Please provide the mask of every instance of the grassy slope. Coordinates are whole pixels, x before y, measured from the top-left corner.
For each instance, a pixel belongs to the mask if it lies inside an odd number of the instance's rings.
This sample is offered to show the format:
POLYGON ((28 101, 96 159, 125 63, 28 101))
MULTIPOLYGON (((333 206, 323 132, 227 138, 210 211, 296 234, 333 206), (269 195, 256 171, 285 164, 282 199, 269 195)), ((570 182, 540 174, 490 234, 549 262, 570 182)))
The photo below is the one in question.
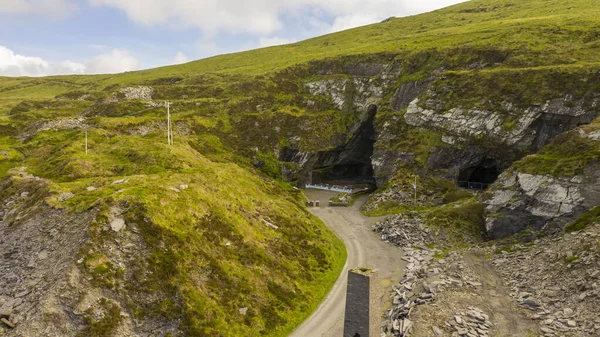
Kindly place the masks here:
POLYGON ((14 91, 10 96, 19 95, 23 98, 32 95, 37 98, 51 98, 70 87, 133 83, 154 78, 216 72, 232 74, 260 75, 313 60, 342 56, 382 53, 412 53, 433 48, 446 49, 466 45, 483 47, 498 46, 513 50, 521 56, 516 61, 523 62, 519 66, 545 66, 563 64, 581 64, 598 63, 600 59, 600 42, 598 36, 600 9, 593 0, 523 0, 481 0, 472 1, 429 13, 390 21, 323 36, 292 44, 218 56, 190 63, 116 75, 70 76, 47 77, 42 80, 31 80, 15 78, 3 78, 1 88, 19 86, 27 82, 32 86, 14 91))
MULTIPOLYGON (((518 73, 517 80, 533 72, 581 73, 600 67, 600 8, 591 0, 552 1, 530 0, 483 0, 470 2, 422 15, 399 19, 320 37, 294 44, 214 57, 181 65, 115 75, 63 76, 40 78, 0 78, 0 151, 0 175, 15 166, 27 166, 31 173, 50 179, 56 192, 71 191, 77 195, 67 205, 79 211, 93 204, 123 200, 139 206, 173 248, 167 254, 157 253, 158 268, 166 267, 175 256, 177 268, 166 276, 184 300, 182 309, 190 335, 239 335, 241 331, 259 334, 284 335, 309 314, 323 297, 343 264, 345 253, 341 243, 319 222, 305 212, 287 190, 250 168, 249 159, 231 147, 240 142, 272 144, 300 132, 310 133, 316 144, 303 144, 307 149, 328 142, 344 119, 324 100, 310 108, 297 102, 303 98, 298 86, 304 80, 286 72, 288 67, 308 68, 307 62, 341 57, 354 63, 388 54, 400 60, 410 69, 414 60, 448 68, 450 77, 475 88, 482 78, 491 83, 507 74, 518 73), (161 110, 151 110, 139 115, 127 116, 145 108, 145 103, 134 100, 111 105, 93 106, 96 99, 111 97, 120 86, 149 85, 155 88, 155 100, 173 100, 175 122, 187 122, 192 132, 177 133, 175 147, 164 146, 163 116, 161 110), (44 131, 24 141, 15 136, 37 121, 66 117, 78 117, 89 108, 93 111, 87 120, 90 126, 90 156, 83 156, 83 136, 81 131, 44 131), (468 64, 471 51, 510 55, 500 66, 486 70, 469 71, 451 66, 468 64), (238 321, 236 311, 250 302, 257 302, 248 319, 238 321), (280 134, 266 142, 273 119, 284 127, 280 134), (193 272, 198 265, 213 273, 207 282, 193 272), (321 122, 316 129, 299 129, 299 125, 311 119, 321 122), (268 218, 281 228, 278 232, 267 229, 261 221, 268 218), (178 194, 168 188, 187 183, 191 187, 178 194), (148 133, 132 134, 131 129, 153 125, 148 133), (115 179, 129 178, 131 182, 123 186, 110 184, 115 179), (73 100, 84 93, 93 95, 88 101, 73 100), (84 189, 91 184, 99 188, 91 192, 84 189), (70 93, 63 102, 53 98, 70 93), (233 249, 224 248, 226 239, 232 243, 233 249), (266 111, 254 107, 267 104, 266 111), (211 307, 208 318, 202 314, 211 307)), ((265 152, 258 155, 267 162, 263 172, 274 177, 278 175, 277 163, 265 152)), ((465 100, 477 96, 464 91, 460 96, 465 100)))

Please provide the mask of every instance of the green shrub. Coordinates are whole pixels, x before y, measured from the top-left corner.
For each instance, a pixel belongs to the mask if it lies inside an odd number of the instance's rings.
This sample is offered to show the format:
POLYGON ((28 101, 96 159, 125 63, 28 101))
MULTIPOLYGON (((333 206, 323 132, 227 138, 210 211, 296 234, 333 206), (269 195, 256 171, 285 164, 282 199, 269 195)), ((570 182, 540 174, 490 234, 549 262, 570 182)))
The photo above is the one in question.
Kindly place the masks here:
POLYGON ((595 208, 579 217, 577 220, 570 224, 564 229, 568 233, 585 229, 586 227, 595 222, 600 220, 600 206, 595 208))
POLYGON ((484 209, 484 204, 476 202, 468 202, 457 207, 448 206, 438 208, 429 213, 427 217, 427 224, 434 227, 445 227, 451 230, 457 230, 461 232, 466 232, 472 234, 477 237, 479 236, 485 224, 484 209))
POLYGON ((85 318, 86 323, 88 324, 87 328, 78 334, 79 337, 108 337, 115 336, 115 331, 120 325, 122 321, 121 311, 118 305, 105 298, 101 298, 98 304, 103 312, 103 316, 96 320, 92 314, 92 309, 89 309, 85 318))
POLYGON ((444 203, 452 203, 463 199, 472 197, 472 193, 466 190, 457 188, 449 191, 444 195, 443 199, 444 203))

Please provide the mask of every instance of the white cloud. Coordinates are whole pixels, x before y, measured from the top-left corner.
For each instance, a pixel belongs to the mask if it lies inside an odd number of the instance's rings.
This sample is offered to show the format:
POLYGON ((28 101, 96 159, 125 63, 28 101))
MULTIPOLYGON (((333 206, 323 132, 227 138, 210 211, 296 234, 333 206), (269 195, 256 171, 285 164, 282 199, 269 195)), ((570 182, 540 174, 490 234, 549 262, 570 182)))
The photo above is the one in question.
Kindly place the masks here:
POLYGON ((283 26, 278 17, 278 6, 269 6, 270 3, 278 3, 273 0, 246 1, 242 0, 204 0, 200 1, 186 0, 89 0, 92 5, 113 7, 124 11, 133 22, 146 25, 162 25, 175 28, 185 28, 194 27, 199 28, 204 32, 209 35, 222 31, 238 33, 267 34, 283 26))
POLYGON ((341 16, 336 18, 331 26, 328 27, 327 32, 335 32, 344 30, 373 23, 381 20, 375 15, 363 14, 353 14, 341 16))
POLYGON ((260 38, 259 42, 259 46, 262 47, 266 47, 280 45, 287 44, 295 42, 295 41, 286 38, 278 37, 267 37, 263 38, 260 38))
POLYGON ((189 59, 183 52, 179 51, 174 58, 172 64, 180 64, 189 62, 189 59))
POLYGON ((50 64, 39 57, 29 57, 16 54, 11 50, 3 46, 0 46, 0 75, 9 76, 39 76, 47 73, 50 69, 50 64))
POLYGON ((203 39, 204 40, 201 40, 197 41, 198 51, 200 54, 205 55, 214 55, 218 54, 223 51, 221 50, 220 50, 215 41, 211 41, 203 39))
POLYGON ((54 67, 54 73, 57 74, 84 74, 86 70, 86 65, 79 63, 67 60, 60 63, 54 67))
MULTIPOLYGON (((110 0, 87 0, 91 5, 109 7, 122 11, 135 23, 162 28, 199 30, 202 34, 197 42, 197 51, 194 55, 204 57, 225 53, 288 43, 310 37, 380 21, 391 16, 405 16, 465 1, 460 0, 285 0, 110 0)), ((102 45, 89 45, 88 49, 100 54, 94 58, 78 62, 68 61, 52 63, 39 57, 19 55, 0 45, 0 75, 17 75, 38 76, 54 74, 113 73, 139 69, 141 63, 126 50, 115 49, 102 45)), ((63 16, 77 9, 77 2, 83 0, 0 0, 0 13, 10 13, 55 16, 63 16)), ((171 62, 178 63, 189 61, 187 56, 179 52, 171 62)))
POLYGON ((79 8, 73 0, 0 0, 0 13, 21 14, 35 14, 54 17, 62 17, 67 16, 79 8))
POLYGON ((80 63, 67 60, 56 64, 52 64, 39 57, 24 56, 15 53, 6 47, 0 45, 0 76, 41 76, 71 74, 85 74, 116 73, 140 69, 140 62, 126 50, 115 49, 108 53, 102 54, 80 63))
POLYGON ((113 73, 119 73, 127 71, 137 70, 140 66, 140 62, 126 50, 118 49, 113 49, 111 52, 99 55, 92 59, 85 62, 85 73, 90 74, 113 73))
POLYGON ((334 20, 331 24, 325 25, 325 30, 321 33, 330 33, 379 22, 392 16, 401 17, 425 12, 441 8, 469 0, 423 0, 419 1, 403 0, 376 0, 372 1, 364 0, 325 0, 321 5, 324 11, 329 14, 334 16, 334 20))
POLYGON ((173 28, 197 28, 210 36, 220 32, 232 34, 250 34, 265 37, 282 30, 290 23, 285 20, 294 20, 305 21, 307 15, 298 15, 298 13, 311 13, 315 16, 333 18, 326 26, 330 27, 325 31, 333 31, 376 22, 391 16, 405 16, 454 4, 466 0, 423 0, 419 1, 407 0, 259 0, 252 1, 242 0, 204 0, 200 1, 186 0, 89 0, 93 5, 113 7, 124 11, 132 21, 145 25, 158 25, 173 28))

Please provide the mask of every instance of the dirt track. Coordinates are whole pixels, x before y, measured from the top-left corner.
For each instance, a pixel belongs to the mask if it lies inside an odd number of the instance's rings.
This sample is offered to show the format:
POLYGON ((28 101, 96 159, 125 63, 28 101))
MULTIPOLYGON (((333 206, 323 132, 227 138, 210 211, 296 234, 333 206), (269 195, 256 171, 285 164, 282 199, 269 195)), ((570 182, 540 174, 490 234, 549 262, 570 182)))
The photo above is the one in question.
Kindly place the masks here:
POLYGON ((343 333, 343 323, 345 304, 345 297, 348 269, 359 267, 378 268, 382 286, 381 301, 383 308, 390 308, 388 295, 392 284, 398 281, 401 277, 406 263, 401 260, 402 252, 399 248, 395 247, 380 240, 379 236, 371 230, 371 225, 379 219, 369 218, 361 214, 359 208, 367 198, 358 199, 353 206, 348 208, 327 208, 327 201, 338 193, 322 191, 308 190, 304 193, 312 200, 320 200, 322 207, 310 209, 312 213, 321 218, 328 227, 338 235, 345 244, 348 254, 347 262, 341 275, 330 292, 315 312, 300 326, 289 337, 341 337, 343 333))

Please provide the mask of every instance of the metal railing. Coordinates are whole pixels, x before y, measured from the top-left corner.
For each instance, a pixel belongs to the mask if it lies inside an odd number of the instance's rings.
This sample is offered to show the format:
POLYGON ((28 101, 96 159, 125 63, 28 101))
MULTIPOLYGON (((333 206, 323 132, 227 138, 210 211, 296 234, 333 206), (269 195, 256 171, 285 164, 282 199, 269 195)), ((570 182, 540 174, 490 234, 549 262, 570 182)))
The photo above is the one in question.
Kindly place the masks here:
POLYGON ((332 191, 339 192, 352 193, 353 189, 351 187, 345 186, 334 185, 322 184, 307 184, 303 187, 309 189, 315 189, 332 191))
POLYGON ((474 182, 466 181, 457 181, 457 186, 463 188, 477 190, 484 190, 488 188, 488 187, 492 185, 491 183, 474 182))

